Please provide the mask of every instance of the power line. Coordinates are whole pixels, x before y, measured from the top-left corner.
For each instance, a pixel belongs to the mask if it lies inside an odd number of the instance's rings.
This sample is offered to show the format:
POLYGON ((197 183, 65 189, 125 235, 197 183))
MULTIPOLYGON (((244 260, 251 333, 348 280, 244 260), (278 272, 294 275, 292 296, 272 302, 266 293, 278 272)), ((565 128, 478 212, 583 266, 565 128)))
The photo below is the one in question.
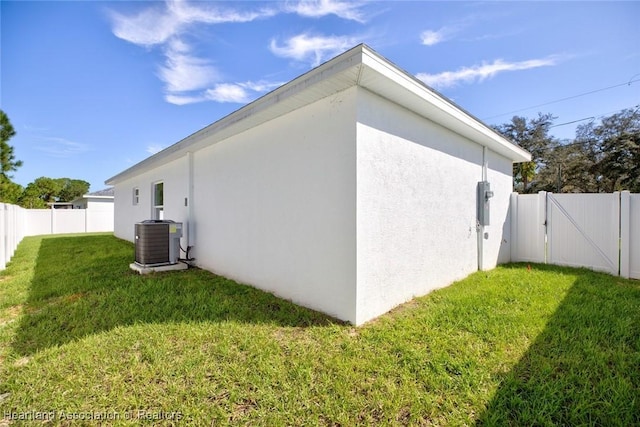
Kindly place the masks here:
POLYGON ((595 120, 599 118, 601 118, 611 114, 617 113, 626 110, 634 108, 636 111, 640 108, 640 104, 630 107, 623 108, 618 110, 611 111, 597 115, 571 121, 550 126, 548 128, 552 128, 566 125, 576 123, 581 121, 590 120, 594 121, 595 120))
POLYGON ((632 83, 640 81, 640 79, 634 79, 634 75, 629 81, 622 83, 598 89, 563 98, 547 102, 524 108, 522 108, 504 113, 484 118, 481 120, 486 120, 507 115, 539 107, 553 104, 576 98, 611 89, 623 86, 630 86, 632 83))
POLYGON ((572 121, 559 124, 556 124, 554 125, 548 127, 551 128, 567 125, 583 121, 588 120, 594 120, 597 118, 594 116, 590 117, 589 117, 572 121))

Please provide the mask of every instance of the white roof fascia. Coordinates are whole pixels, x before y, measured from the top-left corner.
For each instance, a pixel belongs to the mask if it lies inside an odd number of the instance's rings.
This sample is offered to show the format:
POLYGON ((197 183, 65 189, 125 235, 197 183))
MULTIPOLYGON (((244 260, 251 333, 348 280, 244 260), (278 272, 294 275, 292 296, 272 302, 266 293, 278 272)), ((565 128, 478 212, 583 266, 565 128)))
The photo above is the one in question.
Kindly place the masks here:
POLYGON ((397 96, 384 96, 395 102, 415 112, 498 153, 516 162, 531 161, 531 154, 503 137, 466 111, 438 93, 413 76, 370 49, 366 49, 363 61, 365 66, 385 76, 414 96, 420 97, 416 106, 403 96, 405 91, 400 91, 397 96))
POLYGON ((507 140, 465 111, 365 45, 359 45, 300 76, 178 142, 105 181, 108 186, 180 158, 188 152, 194 152, 203 147, 216 143, 288 112, 355 85, 359 85, 457 133, 498 153, 516 162, 528 161, 532 158, 529 153, 507 140))
POLYGON ((114 200, 114 196, 98 196, 87 194, 84 195, 75 199, 68 203, 74 203, 79 202, 86 201, 89 199, 107 199, 114 200))
MULTIPOLYGON (((324 81, 329 81, 332 77, 352 68, 361 66, 362 52, 359 45, 298 77, 204 128, 105 181, 106 185, 111 185, 160 165, 165 164, 182 157, 188 152, 193 152, 203 147, 220 141, 285 113, 301 107, 331 94, 318 92, 310 97, 298 97, 301 93, 315 85, 324 81), (283 110, 276 114, 269 115, 269 107, 285 104, 283 110), (244 123, 249 119, 254 118, 264 112, 264 117, 252 124, 244 123)), ((341 91, 355 84, 355 79, 350 84, 346 84, 341 91)))

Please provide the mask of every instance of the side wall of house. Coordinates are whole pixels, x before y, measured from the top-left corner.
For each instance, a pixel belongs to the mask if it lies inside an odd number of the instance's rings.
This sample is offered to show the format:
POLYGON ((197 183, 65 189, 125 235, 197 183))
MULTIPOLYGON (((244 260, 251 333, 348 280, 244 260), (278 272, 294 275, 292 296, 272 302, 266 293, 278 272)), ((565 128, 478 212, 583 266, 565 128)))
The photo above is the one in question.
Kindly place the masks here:
MULTIPOLYGON (((188 164, 186 156, 167 164, 119 183, 115 185, 114 204, 114 236, 134 242, 134 228, 135 223, 153 218, 153 184, 159 182, 163 182, 164 204, 164 219, 187 223, 187 209, 183 200, 188 196, 188 164), (138 189, 137 204, 134 200, 134 189, 138 189)), ((186 232, 183 232, 182 246, 185 247, 186 239, 186 232)))
POLYGON ((323 311, 343 320, 355 321, 355 96, 357 91, 353 88, 310 104, 196 152, 193 159, 195 236, 193 253, 199 266, 219 274, 268 291, 302 305, 323 311))
POLYGON ((483 250, 483 264, 482 268, 486 270, 495 268, 497 264, 507 263, 511 261, 511 209, 510 196, 513 191, 513 179, 512 175, 513 165, 512 161, 487 149, 487 156, 486 160, 488 168, 487 177, 495 196, 490 199, 490 225, 484 227, 483 250))
MULTIPOLYGON (((364 89, 358 89, 357 160, 357 324, 363 323, 414 297, 447 285, 478 270, 478 239, 476 229, 476 185, 482 178, 483 151, 481 146, 364 89)), ((490 238, 484 241, 485 266, 496 264, 501 245, 503 225, 507 212, 511 190, 502 175, 508 163, 510 180, 510 162, 488 151, 488 168, 499 167, 487 173, 496 196, 491 201, 492 226, 486 228, 490 238)))

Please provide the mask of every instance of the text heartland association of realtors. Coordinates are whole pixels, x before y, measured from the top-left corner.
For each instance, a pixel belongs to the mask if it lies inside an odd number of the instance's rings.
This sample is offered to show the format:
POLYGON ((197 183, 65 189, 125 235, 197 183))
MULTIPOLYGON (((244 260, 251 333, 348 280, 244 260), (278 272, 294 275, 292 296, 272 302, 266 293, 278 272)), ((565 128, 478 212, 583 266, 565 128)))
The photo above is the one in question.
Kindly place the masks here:
POLYGON ((24 421, 53 421, 57 420, 68 421, 77 421, 81 420, 85 421, 102 420, 100 421, 117 420, 168 420, 179 421, 184 418, 184 414, 179 411, 173 411, 169 412, 140 410, 122 412, 108 411, 96 411, 68 412, 63 410, 57 411, 34 411, 16 412, 4 411, 3 416, 3 420, 15 421, 19 420, 24 421))

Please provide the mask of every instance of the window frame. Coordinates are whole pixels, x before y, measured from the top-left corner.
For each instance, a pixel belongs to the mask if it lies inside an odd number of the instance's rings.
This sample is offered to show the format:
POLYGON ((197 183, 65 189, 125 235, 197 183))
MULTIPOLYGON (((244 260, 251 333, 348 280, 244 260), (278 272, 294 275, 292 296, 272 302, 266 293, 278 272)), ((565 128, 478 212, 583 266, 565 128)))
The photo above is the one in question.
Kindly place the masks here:
POLYGON ((152 219, 157 220, 164 220, 164 181, 157 181, 152 184, 152 219), (161 198, 160 203, 158 203, 158 198, 161 198), (158 193, 158 188, 160 188, 160 193, 158 193), (160 197, 157 195, 160 194, 160 197))

